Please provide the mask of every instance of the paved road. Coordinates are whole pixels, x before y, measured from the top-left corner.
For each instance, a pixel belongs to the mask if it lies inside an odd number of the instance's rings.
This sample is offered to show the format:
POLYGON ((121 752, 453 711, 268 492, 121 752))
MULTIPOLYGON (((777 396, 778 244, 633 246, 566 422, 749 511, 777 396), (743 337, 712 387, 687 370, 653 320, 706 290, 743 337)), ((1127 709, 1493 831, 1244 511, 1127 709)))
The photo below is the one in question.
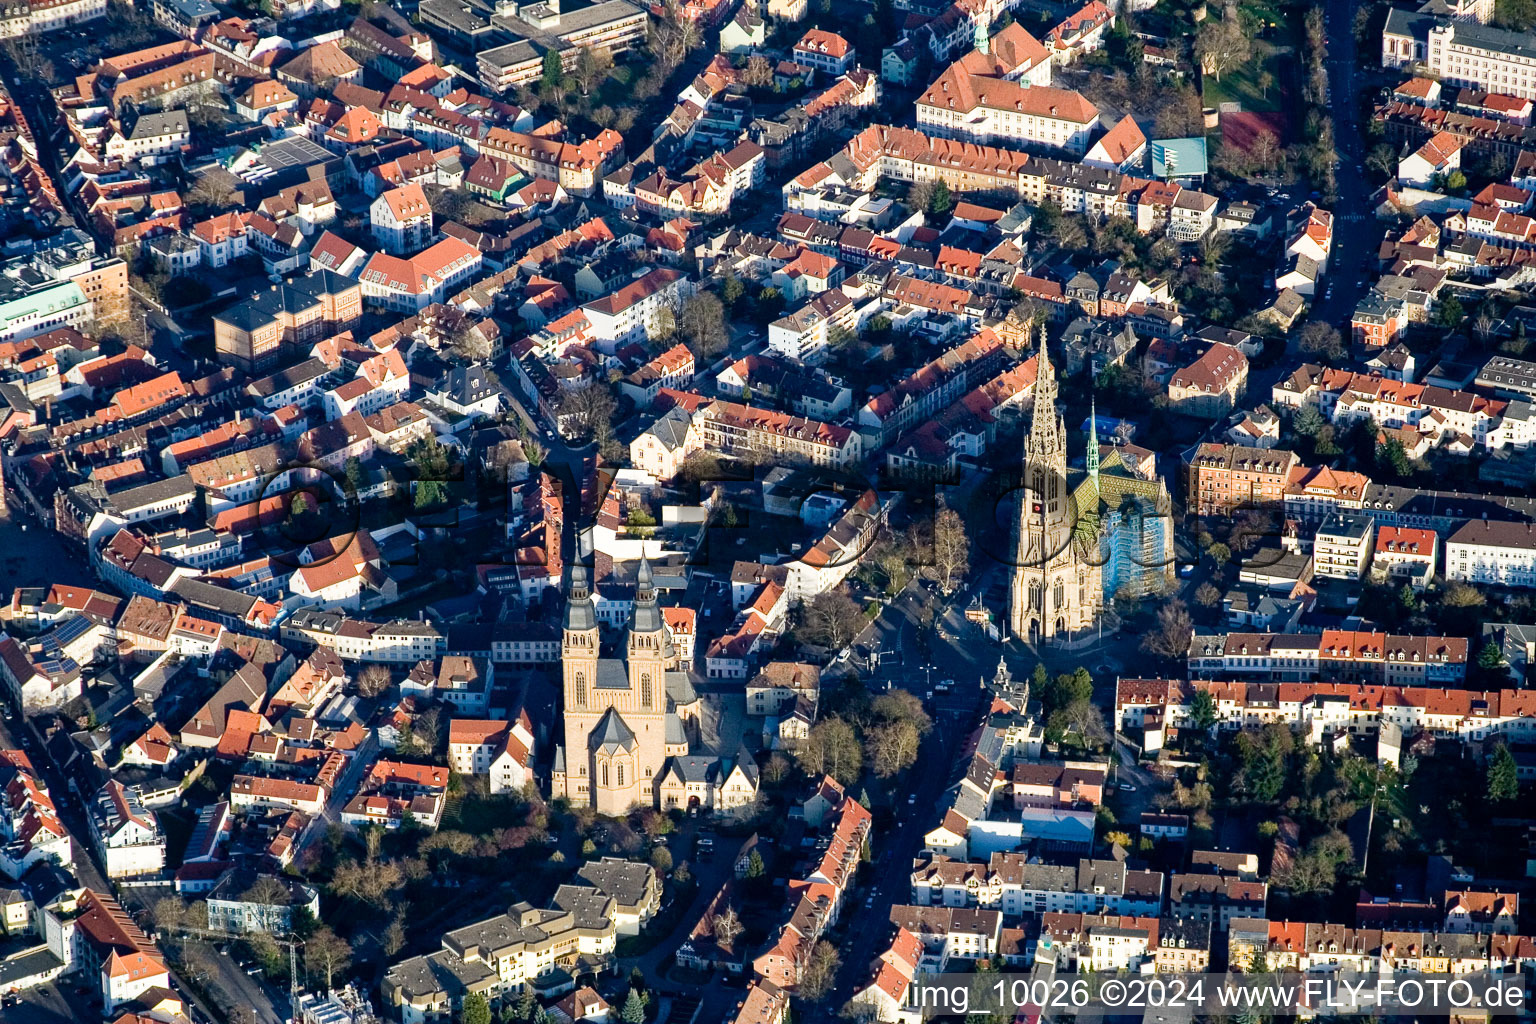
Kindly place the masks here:
POLYGON ((1328 0, 1325 9, 1329 54, 1327 61, 1331 107, 1340 162, 1337 177, 1338 198, 1333 207, 1335 226, 1333 265, 1325 277, 1327 293, 1314 307, 1314 317, 1343 328, 1347 336, 1349 318, 1368 284, 1362 259, 1374 256, 1385 230, 1376 220, 1370 206, 1371 190, 1364 173, 1364 142, 1360 130, 1357 97, 1356 41, 1353 32, 1353 20, 1358 0, 1328 0))
POLYGON ((963 774, 962 745, 979 722, 981 689, 965 691, 971 699, 939 711, 935 726, 924 741, 920 757, 921 771, 914 771, 908 780, 914 800, 904 806, 898 805, 894 827, 871 838, 874 858, 871 884, 862 894, 856 889, 843 913, 842 934, 837 940, 841 955, 841 966, 833 992, 822 1005, 807 1012, 804 1019, 811 1024, 837 1020, 836 1011, 868 977, 869 963, 878 956, 890 933, 889 912, 892 905, 910 902, 910 865, 921 850, 924 834, 936 824, 937 809, 947 788, 963 774))
POLYGON ((640 956, 617 959, 617 974, 626 977, 637 966, 644 974, 649 984, 659 989, 675 989, 676 985, 667 981, 665 976, 676 952, 711 900, 733 872, 736 853, 744 840, 715 834, 714 839, 714 853, 704 860, 693 853, 695 836, 701 825, 700 819, 689 819, 683 827, 668 836, 667 846, 677 864, 687 861, 697 886, 690 904, 677 919, 672 930, 640 956))
POLYGON ((73 990, 71 983, 78 980, 70 976, 54 983, 27 990, 20 994, 19 1004, 0 1011, 0 1024, 79 1024, 81 1020, 93 1019, 81 1016, 82 1009, 73 1003, 82 997, 73 990))
MULTIPOLYGON (((209 983, 221 991, 231 1006, 244 1006, 253 1011, 259 1024, 286 1024, 288 1013, 288 1000, 285 993, 280 993, 260 979, 247 974, 231 955, 218 953, 210 948, 210 959, 217 964, 216 971, 209 983)), ((213 1020, 220 1020, 223 1016, 213 1016, 213 1020)))

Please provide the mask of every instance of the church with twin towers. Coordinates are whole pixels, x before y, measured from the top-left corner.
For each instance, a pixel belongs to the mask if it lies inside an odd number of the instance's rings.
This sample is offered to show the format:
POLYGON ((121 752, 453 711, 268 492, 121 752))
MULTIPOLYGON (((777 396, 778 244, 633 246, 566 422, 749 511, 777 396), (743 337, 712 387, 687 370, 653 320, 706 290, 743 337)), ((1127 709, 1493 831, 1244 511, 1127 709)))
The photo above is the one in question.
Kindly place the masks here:
POLYGON ((723 812, 752 804, 758 791, 758 771, 752 756, 733 738, 729 757, 705 750, 701 740, 709 710, 693 685, 690 666, 683 664, 661 609, 650 562, 642 556, 635 574, 633 607, 626 629, 605 648, 586 568, 574 563, 568 571, 562 631, 563 737, 555 752, 550 794, 610 816, 645 807, 723 812))
POLYGON ((1159 595, 1175 584, 1172 505, 1167 486, 1158 472, 1154 453, 1131 445, 1099 444, 1096 411, 1088 418, 1086 448, 1081 468, 1068 467, 1068 433, 1061 406, 1058 382, 1043 328, 1038 335, 1037 373, 1030 426, 1024 442, 1022 483, 1014 535, 1009 624, 1011 633, 1029 643, 1068 642, 1088 637, 1117 598, 1138 600, 1159 595))

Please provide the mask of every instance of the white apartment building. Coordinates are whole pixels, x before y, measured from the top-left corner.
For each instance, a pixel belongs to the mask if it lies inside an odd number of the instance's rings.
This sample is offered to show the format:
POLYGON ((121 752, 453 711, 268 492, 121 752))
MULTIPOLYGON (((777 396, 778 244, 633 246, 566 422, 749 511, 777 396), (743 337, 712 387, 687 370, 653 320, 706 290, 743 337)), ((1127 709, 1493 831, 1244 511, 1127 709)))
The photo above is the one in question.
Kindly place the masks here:
POLYGON ((831 77, 845 73, 853 63, 854 57, 853 47, 839 34, 814 28, 807 31, 798 43, 793 47, 791 57, 795 62, 810 67, 831 77))
POLYGON ((383 193, 370 206, 370 224, 373 237, 386 252, 398 255, 423 249, 431 239, 433 217, 430 205, 421 185, 413 182, 383 193))
POLYGON ((61 0, 55 3, 44 0, 31 0, 31 2, 8 8, 0 22, 0 38, 11 38, 27 35, 38 35, 64 27, 80 24, 106 16, 108 8, 107 0, 61 0))
POLYGON ((1258 728, 1274 723, 1302 727, 1316 742, 1326 730, 1374 734, 1387 722, 1407 733, 1422 730, 1441 738, 1468 742, 1503 737, 1523 742, 1536 735, 1536 714, 1532 713, 1529 691, 1509 689, 1486 691, 1435 686, 1382 686, 1366 683, 1310 682, 1283 688, 1277 693, 1272 686, 1235 682, 1122 679, 1118 685, 1116 713, 1122 728, 1141 729, 1150 715, 1181 729, 1191 724, 1190 702, 1196 692, 1208 691, 1216 701, 1219 728, 1229 730, 1258 728))
POLYGON ((968 140, 984 144, 1024 143, 1055 148, 1080 158, 1087 153, 1091 138, 1101 125, 1096 106, 1075 91, 968 74, 959 64, 950 67, 926 90, 916 103, 916 123, 919 130, 938 136, 968 140))
POLYGON ((669 313, 696 293, 696 285, 685 274, 668 268, 654 268, 610 294, 584 304, 582 308, 591 326, 595 347, 604 354, 611 354, 624 344, 645 341, 662 333, 664 326, 664 313, 669 313))
POLYGON ((1526 588, 1536 587, 1536 524, 1487 520, 1473 520, 1462 526, 1446 540, 1446 579, 1464 582, 1526 588))
POLYGON ((1357 581, 1363 576, 1369 566, 1374 540, 1374 521, 1370 516, 1352 513, 1334 513, 1327 516, 1317 530, 1314 542, 1314 570, 1317 575, 1357 581))
POLYGON ((494 663, 487 659, 458 655, 450 655, 442 658, 435 683, 435 697, 452 705, 456 715, 482 716, 488 713, 490 696, 495 674, 494 663))
POLYGON ((1384 526, 1378 529, 1374 545, 1373 566, 1392 575, 1432 576, 1436 568, 1439 550, 1438 536, 1432 529, 1384 526))
POLYGON ((1405 8, 1394 8, 1389 12, 1382 38, 1381 64, 1388 69, 1419 66, 1446 86, 1454 85, 1536 100, 1536 42, 1529 33, 1515 32, 1469 21, 1456 21, 1405 8))
POLYGON ((115 780, 110 780, 98 791, 90 809, 89 823, 93 839, 104 861, 107 878, 122 878, 151 874, 161 871, 165 865, 165 839, 155 814, 144 809, 136 796, 115 780))
POLYGON ((1165 877, 1158 871, 1130 871, 1118 861, 1080 859, 1076 865, 1031 863, 1026 855, 1012 852, 996 852, 986 864, 936 856, 915 863, 911 875, 911 900, 917 906, 975 907, 999 911, 1007 922, 1046 913, 1096 913, 1155 915, 1161 910, 1165 877))
POLYGON ((454 719, 450 725, 449 742, 449 763, 460 776, 487 776, 491 794, 497 794, 520 791, 532 777, 530 765, 534 748, 534 738, 525 713, 515 721, 499 720, 454 719))
POLYGON ((503 914, 443 933, 441 950, 394 963, 388 970, 382 984, 382 998, 387 1011, 405 1024, 426 1024, 447 1019, 461 1003, 466 987, 494 1001, 520 993, 526 984, 576 957, 603 959, 614 951, 617 935, 617 900, 600 896, 589 886, 567 886, 557 895, 555 908, 540 910, 523 901, 511 905, 503 914), (569 910, 558 901, 567 893, 579 900, 569 910), (472 986, 465 986, 461 978, 473 978, 472 986))
POLYGON ((122 131, 114 133, 105 146, 106 156, 127 162, 137 160, 152 164, 179 151, 190 139, 189 121, 185 110, 178 109, 169 111, 144 113, 138 116, 131 126, 125 124, 122 131))

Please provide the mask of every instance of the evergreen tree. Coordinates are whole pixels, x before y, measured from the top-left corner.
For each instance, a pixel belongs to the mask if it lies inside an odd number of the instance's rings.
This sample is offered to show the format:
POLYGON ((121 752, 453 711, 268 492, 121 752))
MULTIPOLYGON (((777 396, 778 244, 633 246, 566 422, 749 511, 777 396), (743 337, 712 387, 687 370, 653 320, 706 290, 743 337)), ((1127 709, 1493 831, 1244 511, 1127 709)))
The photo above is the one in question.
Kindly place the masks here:
POLYGON ((645 1000, 638 990, 631 988, 620 1012, 620 1018, 623 1024, 643 1024, 645 1015, 645 1000))
POLYGON ((1192 722, 1197 729, 1207 730, 1217 723, 1218 711, 1215 700, 1207 690, 1200 690, 1195 693, 1190 705, 1190 714, 1192 722))
POLYGON ((933 189, 929 205, 929 213, 940 214, 947 212, 953 205, 953 198, 949 186, 940 178, 933 189))
POLYGON ((562 82, 564 73, 561 58, 558 50, 553 48, 546 50, 543 59, 541 85, 547 90, 555 90, 559 88, 562 82))
POLYGON ((491 1009, 485 997, 478 993, 470 992, 465 995, 460 1012, 458 1017, 460 1024, 492 1024, 491 1009))
POLYGON ((1494 803, 1505 803, 1515 800, 1519 793, 1519 787, 1516 762, 1506 745, 1499 744, 1488 766, 1487 781, 1489 800, 1494 803))

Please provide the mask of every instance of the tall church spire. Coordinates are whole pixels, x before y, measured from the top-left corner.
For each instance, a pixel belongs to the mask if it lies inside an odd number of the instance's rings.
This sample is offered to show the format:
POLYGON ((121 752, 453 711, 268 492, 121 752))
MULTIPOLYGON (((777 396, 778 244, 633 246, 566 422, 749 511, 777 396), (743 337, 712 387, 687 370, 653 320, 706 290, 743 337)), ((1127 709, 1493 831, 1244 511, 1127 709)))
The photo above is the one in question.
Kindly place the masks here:
POLYGON ((1059 414, 1057 410, 1058 384, 1050 359, 1044 325, 1039 329, 1038 364, 1031 425, 1026 447, 1026 462, 1035 462, 1042 459, 1050 459, 1060 452, 1064 457, 1064 442, 1059 414))
POLYGON ((1086 465, 1088 476, 1093 482, 1096 490, 1099 471, 1099 445, 1096 427, 1096 396, 1091 396, 1090 415, 1090 428, 1086 456, 1086 465))
POLYGON ((1066 429, 1058 403, 1058 385, 1043 326, 1039 335, 1037 374, 1031 424, 1026 440, 1010 612, 1012 631, 1030 642, 1073 634, 1090 625, 1095 614, 1099 576, 1097 566, 1084 562, 1074 541, 1079 524, 1075 496, 1067 484, 1066 429))

